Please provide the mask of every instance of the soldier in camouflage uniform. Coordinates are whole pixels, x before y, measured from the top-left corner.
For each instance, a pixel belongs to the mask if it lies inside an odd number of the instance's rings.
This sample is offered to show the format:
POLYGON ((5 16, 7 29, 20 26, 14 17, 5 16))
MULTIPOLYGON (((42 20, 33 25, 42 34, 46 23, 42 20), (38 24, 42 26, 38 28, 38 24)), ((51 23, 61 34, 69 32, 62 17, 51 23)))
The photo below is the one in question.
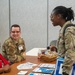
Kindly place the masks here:
POLYGON ((11 26, 10 31, 10 37, 6 40, 5 41, 2 47, 2 54, 6 59, 10 61, 11 64, 17 62, 24 60, 25 60, 26 56, 25 49, 26 51, 24 40, 20 37, 21 31, 21 29, 19 25, 15 24, 11 26))
POLYGON ((64 62, 62 68, 62 75, 69 75, 73 65, 75 62, 75 27, 73 26, 67 27, 65 31, 65 33, 63 36, 63 32, 66 25, 71 24, 72 24, 71 20, 74 20, 74 13, 72 9, 71 8, 67 8, 63 6, 59 6, 55 7, 50 17, 51 17, 52 24, 55 26, 58 26, 58 24, 61 28, 59 32, 59 37, 57 45, 58 53, 59 54, 58 57, 60 57, 64 58, 64 62))

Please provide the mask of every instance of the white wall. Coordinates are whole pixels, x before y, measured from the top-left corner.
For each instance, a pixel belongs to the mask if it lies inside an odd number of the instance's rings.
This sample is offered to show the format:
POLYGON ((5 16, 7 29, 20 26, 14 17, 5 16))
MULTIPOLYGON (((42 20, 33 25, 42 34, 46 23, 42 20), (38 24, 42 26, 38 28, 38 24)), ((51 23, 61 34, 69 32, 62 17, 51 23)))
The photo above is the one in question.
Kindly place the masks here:
POLYGON ((26 45, 27 50, 29 50, 35 47, 46 47, 47 43, 47 0, 11 0, 11 25, 15 23, 19 24, 21 26, 22 30, 22 37, 24 38, 26 45))
MULTIPOLYGON (((3 44, 4 40, 8 38, 9 34, 9 29, 10 25, 14 24, 15 23, 20 25, 22 30, 22 35, 20 35, 24 38, 26 45, 27 51, 35 47, 45 47, 50 44, 51 41, 57 39, 58 37, 60 27, 53 27, 53 26, 50 20, 50 15, 52 11, 55 7, 59 5, 63 5, 68 7, 72 7, 74 11, 75 9, 75 0, 5 0, 0 0, 0 41, 1 45, 3 44), (9 9, 9 1, 10 1, 10 10, 9 9), (10 12, 10 13, 9 15, 9 10, 10 12)), ((1 49, 0 51, 1 53, 1 49)))
MULTIPOLYGON (((1 47, 4 41, 9 35, 9 11, 8 0, 0 0, 0 41, 1 45, 0 43, 1 47)), ((1 53, 1 48, 0 51, 1 53)))

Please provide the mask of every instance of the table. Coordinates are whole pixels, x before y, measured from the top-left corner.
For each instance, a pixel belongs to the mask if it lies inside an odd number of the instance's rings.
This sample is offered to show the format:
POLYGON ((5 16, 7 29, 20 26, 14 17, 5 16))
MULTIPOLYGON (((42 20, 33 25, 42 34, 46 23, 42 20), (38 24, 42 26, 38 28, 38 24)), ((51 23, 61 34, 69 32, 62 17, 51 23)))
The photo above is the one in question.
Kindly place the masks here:
MULTIPOLYGON (((18 63, 13 63, 15 64, 11 65, 11 71, 8 73, 0 74, 1 75, 17 75, 17 74, 20 70, 17 69, 17 66, 20 64, 27 62, 29 62, 37 64, 43 63, 45 62, 41 62, 37 57, 38 56, 26 56, 26 60, 23 61, 18 63)), ((38 67, 36 66, 34 67, 33 68, 33 69, 28 69, 24 71, 28 71, 29 72, 25 75, 29 75, 27 74, 30 73, 34 68, 38 67)), ((57 62, 53 61, 55 62, 51 62, 51 64, 55 64, 57 62)))
POLYGON ((34 48, 32 49, 27 52, 26 51, 26 55, 34 56, 38 56, 38 50, 41 49, 47 49, 45 48, 34 48))

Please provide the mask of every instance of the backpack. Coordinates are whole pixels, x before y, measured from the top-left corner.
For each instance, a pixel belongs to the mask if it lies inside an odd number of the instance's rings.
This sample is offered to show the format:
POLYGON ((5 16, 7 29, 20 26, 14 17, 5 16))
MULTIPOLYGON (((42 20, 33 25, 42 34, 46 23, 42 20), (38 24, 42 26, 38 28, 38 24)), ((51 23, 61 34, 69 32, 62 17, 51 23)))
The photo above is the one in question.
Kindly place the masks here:
MULTIPOLYGON (((69 24, 65 26, 63 30, 63 37, 65 34, 66 28, 71 27, 69 26, 74 26, 75 28, 75 24, 69 24)), ((65 45, 65 42, 62 44, 65 45)))
POLYGON ((63 37, 65 33, 67 27, 74 26, 75 28, 75 24, 69 24, 65 26, 63 32, 63 37))

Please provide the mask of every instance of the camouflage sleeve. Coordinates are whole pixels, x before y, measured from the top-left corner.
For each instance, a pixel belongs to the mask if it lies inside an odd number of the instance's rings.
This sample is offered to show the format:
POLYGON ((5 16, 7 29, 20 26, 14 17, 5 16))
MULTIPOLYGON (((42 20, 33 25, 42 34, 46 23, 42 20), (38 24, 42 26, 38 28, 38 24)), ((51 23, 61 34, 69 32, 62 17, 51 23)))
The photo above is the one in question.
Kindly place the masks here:
POLYGON ((71 50, 74 50, 75 42, 74 43, 75 37, 75 33, 74 29, 70 28, 69 27, 65 33, 65 47, 67 51, 69 50, 73 51, 71 50))
POLYGON ((7 60, 7 52, 6 54, 7 45, 4 43, 2 47, 2 54, 7 60))
POLYGON ((4 42, 3 46, 2 47, 2 54, 6 59, 10 61, 10 63, 14 63, 15 61, 15 60, 19 59, 18 58, 14 52, 14 48, 10 47, 9 46, 7 42, 4 42), (13 51, 13 52, 12 53, 12 51, 13 51))
POLYGON ((63 66, 63 70, 61 71, 68 73, 70 72, 72 66, 75 61, 75 47, 74 49, 75 45, 75 29, 74 29, 70 27, 70 28, 67 29, 65 33, 65 50, 66 54, 65 52, 65 58, 63 66), (66 67, 67 65, 67 69, 66 67))

